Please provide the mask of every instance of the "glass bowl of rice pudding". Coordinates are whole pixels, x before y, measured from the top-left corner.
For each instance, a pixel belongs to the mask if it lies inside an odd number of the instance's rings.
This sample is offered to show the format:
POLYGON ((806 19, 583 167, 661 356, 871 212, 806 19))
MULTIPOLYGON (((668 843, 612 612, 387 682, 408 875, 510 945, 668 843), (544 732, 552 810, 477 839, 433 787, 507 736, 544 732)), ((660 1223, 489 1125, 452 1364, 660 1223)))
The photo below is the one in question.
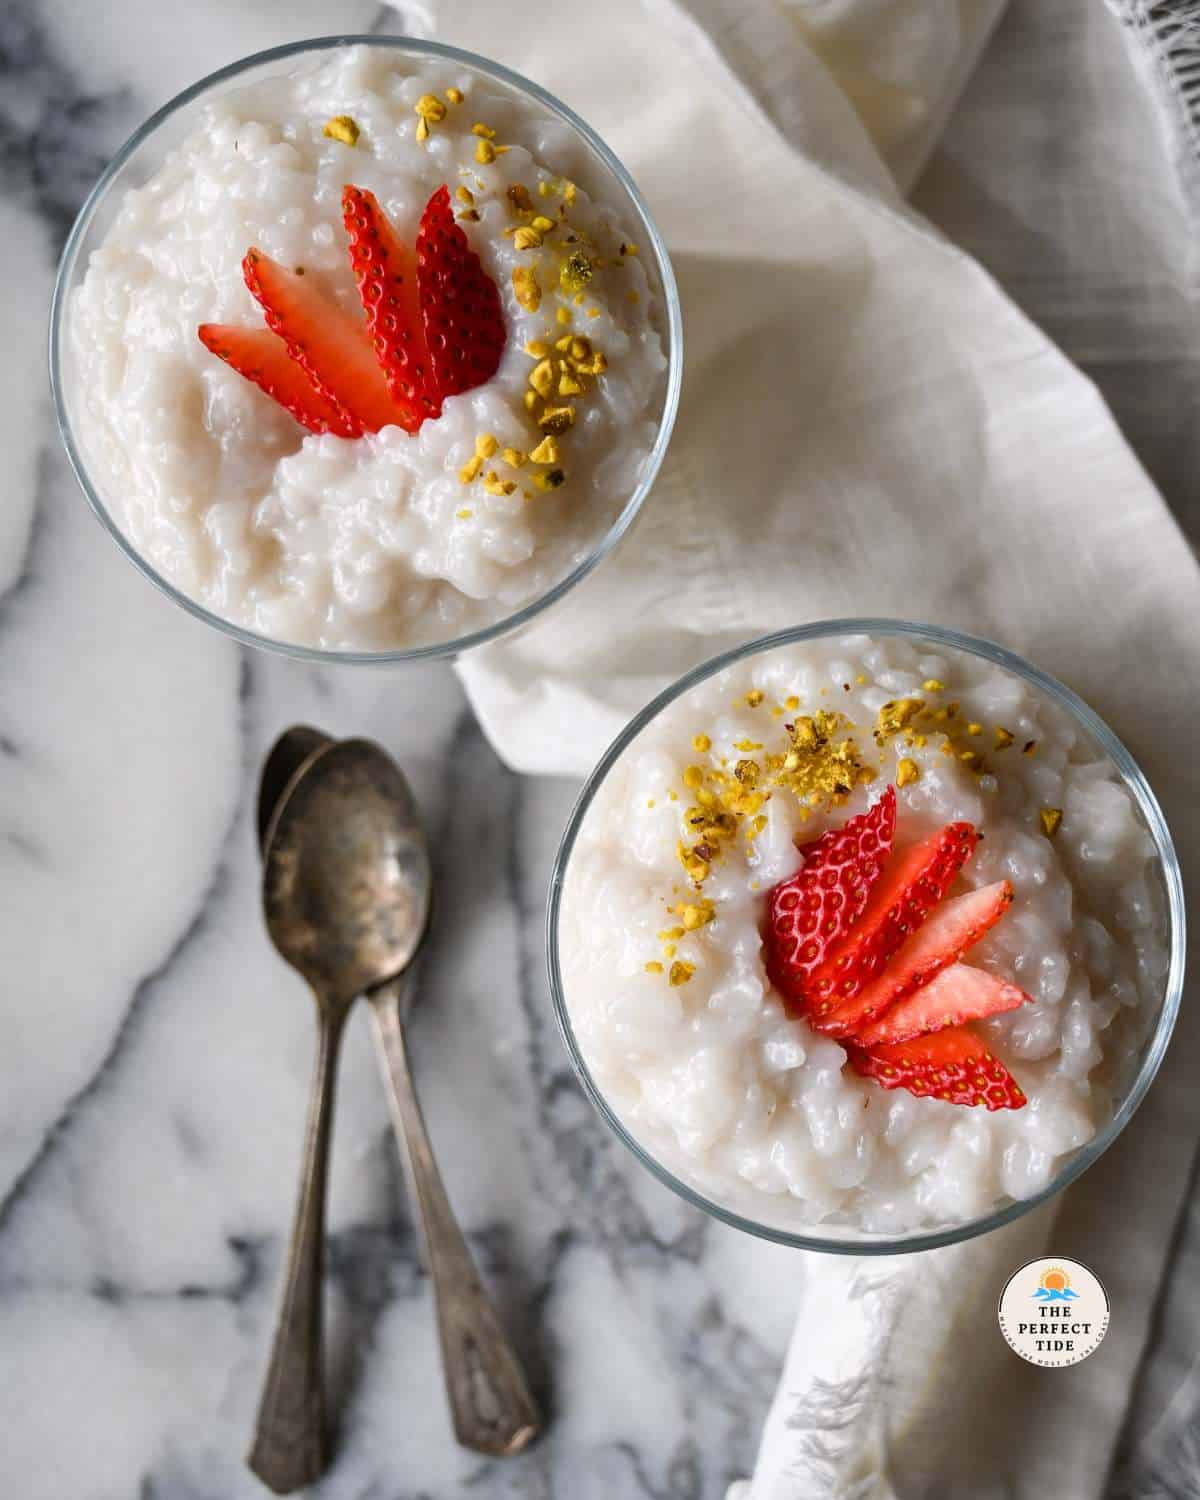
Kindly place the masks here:
POLYGON ((1067 1185, 1106 1149, 1135 1111, 1163 1058, 1181 998, 1184 945, 1183 888, 1169 833, 1145 777, 1105 723, 1067 688, 999 646, 936 628, 881 619, 815 623, 754 642, 698 667, 646 706, 604 755, 577 802, 559 851, 549 896, 548 955, 556 1014, 578 1076, 596 1108, 646 1167, 691 1203, 742 1229, 798 1248, 885 1254, 952 1243, 1008 1222, 1067 1185))
POLYGON ((61 431, 75 472, 97 516, 137 567, 186 610, 244 642, 310 658, 387 662, 462 651, 522 625, 580 581, 625 534, 645 500, 666 449, 678 401, 682 357, 679 302, 666 249, 631 178, 596 133, 546 91, 489 61, 433 43, 369 37, 319 39, 252 56, 196 84, 149 119, 118 154, 83 207, 63 254, 52 309, 51 374, 61 431))

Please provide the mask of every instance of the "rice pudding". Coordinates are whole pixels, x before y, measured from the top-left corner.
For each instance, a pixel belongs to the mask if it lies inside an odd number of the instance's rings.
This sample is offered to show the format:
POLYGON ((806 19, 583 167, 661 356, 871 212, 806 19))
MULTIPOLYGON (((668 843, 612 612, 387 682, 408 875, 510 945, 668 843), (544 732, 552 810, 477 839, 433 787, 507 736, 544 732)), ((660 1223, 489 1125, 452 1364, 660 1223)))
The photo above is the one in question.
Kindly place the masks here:
POLYGON ((593 552, 642 478, 658 431, 666 384, 660 287, 631 202, 574 130, 510 90, 460 65, 358 45, 329 51, 290 75, 264 78, 209 99, 189 133, 145 185, 125 194, 68 307, 69 365, 79 442, 95 486, 127 538, 164 578, 217 615, 272 639, 332 650, 385 650, 454 639, 501 620, 542 595, 593 552), (381 234, 394 237, 402 335, 463 360, 464 380, 404 381, 404 350, 389 362, 387 317, 372 321, 370 255, 381 234))
POLYGON ((1112 1119, 1163 999, 1170 949, 1164 882, 1154 839, 1114 765, 1065 709, 1015 673, 972 654, 915 637, 858 635, 779 645, 720 670, 665 706, 613 763, 584 815, 565 871, 557 936, 563 995, 572 1030, 597 1089, 648 1154, 718 1205, 777 1229, 888 1236, 963 1223, 1047 1187, 1059 1167, 1112 1119))

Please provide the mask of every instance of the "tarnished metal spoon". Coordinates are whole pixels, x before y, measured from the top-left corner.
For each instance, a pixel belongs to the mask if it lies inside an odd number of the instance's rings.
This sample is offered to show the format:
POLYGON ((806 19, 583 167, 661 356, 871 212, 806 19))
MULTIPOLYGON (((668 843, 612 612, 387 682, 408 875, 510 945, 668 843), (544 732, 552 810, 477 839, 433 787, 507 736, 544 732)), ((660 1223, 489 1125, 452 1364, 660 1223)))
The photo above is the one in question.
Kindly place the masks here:
MULTIPOLYGON (((431 885, 427 851, 412 795, 399 768, 382 750, 366 741, 333 742, 315 730, 300 725, 279 739, 263 769, 258 821, 265 862, 264 891, 269 926, 277 946, 311 980, 322 1019, 322 1050, 334 1053, 348 1001, 321 1002, 324 994, 342 995, 347 975, 371 1002, 373 1027, 412 1199, 417 1206, 434 1293, 448 1395, 456 1437, 467 1447, 492 1455, 516 1454, 537 1435, 541 1422, 521 1369, 494 1313, 453 1215, 437 1170, 410 1074, 404 1040, 405 974, 425 933, 431 885), (271 918, 288 909, 282 943, 271 918), (327 1028, 334 1034, 330 1048, 323 1043, 327 1028)), ((292 1266, 250 1465, 273 1489, 291 1489, 310 1480, 324 1462, 324 1418, 320 1394, 320 1257, 305 1253, 296 1274, 310 1276, 307 1313, 289 1319, 289 1309, 304 1302, 292 1293, 292 1266), (312 1458, 296 1457, 295 1426, 300 1412, 311 1412, 322 1437, 312 1458), (283 1447, 294 1450, 291 1459, 281 1457, 276 1417, 282 1417, 283 1447)), ((324 1149, 306 1151, 306 1185, 310 1166, 323 1178, 328 1131, 324 1149)), ((333 1088, 319 1056, 314 1101, 333 1088)), ((307 1222, 305 1189, 297 1216, 297 1245, 307 1222)), ((316 1101, 310 1119, 322 1116, 316 1101)))

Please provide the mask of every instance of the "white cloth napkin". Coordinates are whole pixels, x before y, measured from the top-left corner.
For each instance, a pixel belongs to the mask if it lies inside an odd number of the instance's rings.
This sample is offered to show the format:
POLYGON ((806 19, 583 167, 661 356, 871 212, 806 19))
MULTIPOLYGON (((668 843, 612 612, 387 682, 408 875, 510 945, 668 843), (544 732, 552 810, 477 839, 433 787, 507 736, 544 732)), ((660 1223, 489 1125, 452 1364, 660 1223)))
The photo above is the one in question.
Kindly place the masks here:
MULTIPOLYGON (((603 133, 637 178, 671 247, 683 297, 687 352, 683 403, 670 454, 641 521, 617 553, 565 602, 524 633, 467 657, 458 667, 484 727, 506 761, 523 771, 583 775, 631 713, 668 680, 712 653, 769 629, 830 615, 895 614, 967 628, 1013 646, 1077 687, 1133 746, 1163 799, 1188 863, 1195 843, 1198 778, 1181 707, 1200 670, 1200 575, 1176 527, 1092 388, 971 262, 911 213, 902 202, 999 7, 927 0, 691 0, 626 0, 521 8, 430 0, 427 17, 439 37, 495 55, 564 96, 603 133)), ((797 1255, 797 1330, 748 1494, 754 1499, 1095 1500, 1103 1485, 1200 1124, 1200 1096, 1189 1077, 1198 1042, 1187 1009, 1162 1078, 1123 1138, 1066 1198, 987 1238, 951 1250, 881 1261, 797 1255), (1005 1276, 1026 1258, 1050 1250, 1089 1262, 1109 1287, 1114 1323, 1100 1353, 1072 1371, 1043 1372, 1020 1363, 1000 1341, 994 1307, 1005 1276)))

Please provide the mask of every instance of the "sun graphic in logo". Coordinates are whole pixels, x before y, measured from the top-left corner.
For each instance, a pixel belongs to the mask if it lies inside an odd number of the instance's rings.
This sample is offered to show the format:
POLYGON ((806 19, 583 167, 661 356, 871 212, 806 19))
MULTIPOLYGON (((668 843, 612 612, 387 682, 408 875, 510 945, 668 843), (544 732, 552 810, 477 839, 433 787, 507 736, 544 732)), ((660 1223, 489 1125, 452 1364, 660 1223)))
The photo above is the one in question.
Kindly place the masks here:
POLYGON ((1067 1270, 1060 1265, 1050 1264, 1041 1274, 1037 1289, 1033 1295, 1034 1299, 1042 1303, 1051 1302, 1063 1302, 1077 1300, 1079 1294, 1072 1289, 1070 1276, 1067 1270))

